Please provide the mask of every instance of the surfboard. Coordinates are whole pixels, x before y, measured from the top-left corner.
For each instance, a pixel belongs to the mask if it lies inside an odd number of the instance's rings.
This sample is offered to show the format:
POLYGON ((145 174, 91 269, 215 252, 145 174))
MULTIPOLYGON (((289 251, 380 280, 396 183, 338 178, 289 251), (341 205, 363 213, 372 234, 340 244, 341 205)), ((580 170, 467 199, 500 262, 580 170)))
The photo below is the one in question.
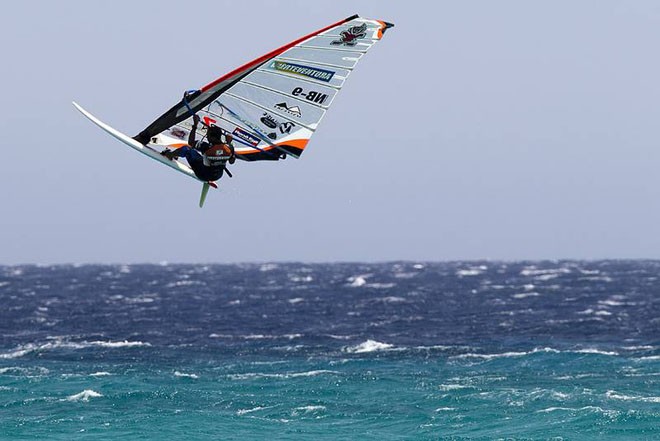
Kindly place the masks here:
POLYGON ((190 167, 177 161, 168 159, 160 154, 158 150, 148 145, 144 145, 127 135, 103 122, 80 106, 77 102, 72 102, 75 108, 88 119, 100 128, 112 136, 126 145, 149 157, 178 171, 200 182, 205 182, 198 179, 190 167))

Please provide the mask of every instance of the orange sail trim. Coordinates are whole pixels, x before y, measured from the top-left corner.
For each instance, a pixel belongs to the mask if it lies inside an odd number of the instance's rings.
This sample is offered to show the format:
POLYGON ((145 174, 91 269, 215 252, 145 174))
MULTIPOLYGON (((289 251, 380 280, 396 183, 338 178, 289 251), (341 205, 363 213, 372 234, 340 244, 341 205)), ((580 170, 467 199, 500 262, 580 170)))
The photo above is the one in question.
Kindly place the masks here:
POLYGON ((309 141, 309 139, 297 139, 295 140, 289 141, 277 144, 277 146, 288 146, 296 148, 302 150, 304 150, 306 146, 309 141))
POLYGON ((277 147, 292 147, 297 149, 304 150, 310 139, 297 139, 293 140, 279 143, 274 146, 267 146, 263 148, 259 149, 253 149, 241 151, 238 155, 244 155, 248 154, 261 153, 265 151, 269 151, 274 149, 277 147))

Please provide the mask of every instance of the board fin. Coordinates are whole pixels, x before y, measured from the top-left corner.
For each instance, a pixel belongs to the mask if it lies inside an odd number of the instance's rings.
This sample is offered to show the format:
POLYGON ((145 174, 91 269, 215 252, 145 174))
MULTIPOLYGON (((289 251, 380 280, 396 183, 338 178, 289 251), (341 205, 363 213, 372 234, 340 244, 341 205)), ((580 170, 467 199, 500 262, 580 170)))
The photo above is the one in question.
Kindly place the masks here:
POLYGON ((214 186, 212 187, 217 188, 216 184, 212 182, 204 182, 203 184, 201 196, 200 195, 199 207, 202 208, 206 199, 209 189, 210 186, 214 186))

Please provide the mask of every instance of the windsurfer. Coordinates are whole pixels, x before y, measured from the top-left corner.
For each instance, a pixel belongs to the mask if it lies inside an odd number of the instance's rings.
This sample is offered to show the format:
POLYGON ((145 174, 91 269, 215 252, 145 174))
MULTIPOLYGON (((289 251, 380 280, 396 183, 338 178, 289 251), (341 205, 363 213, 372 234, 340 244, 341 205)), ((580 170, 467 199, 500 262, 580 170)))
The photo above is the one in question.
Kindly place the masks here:
MULTIPOLYGON (((165 149, 161 154, 171 160, 184 156, 197 177, 201 180, 206 181, 215 181, 220 179, 226 169, 227 161, 232 165, 235 161, 235 152, 232 143, 232 136, 217 126, 207 126, 207 138, 208 142, 201 142, 197 143, 195 139, 196 131, 199 121, 199 116, 195 114, 193 117, 193 123, 188 140, 188 144, 174 150, 165 149)), ((228 175, 231 177, 231 173, 227 170, 228 175)))

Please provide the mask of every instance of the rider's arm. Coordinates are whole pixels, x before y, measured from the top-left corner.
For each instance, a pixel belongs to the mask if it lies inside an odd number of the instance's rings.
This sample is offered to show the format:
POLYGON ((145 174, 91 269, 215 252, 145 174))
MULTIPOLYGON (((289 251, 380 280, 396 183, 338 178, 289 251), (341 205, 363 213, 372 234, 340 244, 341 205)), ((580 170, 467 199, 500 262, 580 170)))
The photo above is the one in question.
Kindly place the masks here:
POLYGON ((225 137, 226 141, 231 151, 231 155, 228 161, 232 165, 235 161, 235 150, 232 142, 233 138, 231 134, 227 133, 226 132, 225 137))
POLYGON ((193 116, 193 123, 189 136, 188 141, 188 145, 194 148, 196 140, 195 139, 197 126, 199 122, 199 116, 195 114, 193 116))

